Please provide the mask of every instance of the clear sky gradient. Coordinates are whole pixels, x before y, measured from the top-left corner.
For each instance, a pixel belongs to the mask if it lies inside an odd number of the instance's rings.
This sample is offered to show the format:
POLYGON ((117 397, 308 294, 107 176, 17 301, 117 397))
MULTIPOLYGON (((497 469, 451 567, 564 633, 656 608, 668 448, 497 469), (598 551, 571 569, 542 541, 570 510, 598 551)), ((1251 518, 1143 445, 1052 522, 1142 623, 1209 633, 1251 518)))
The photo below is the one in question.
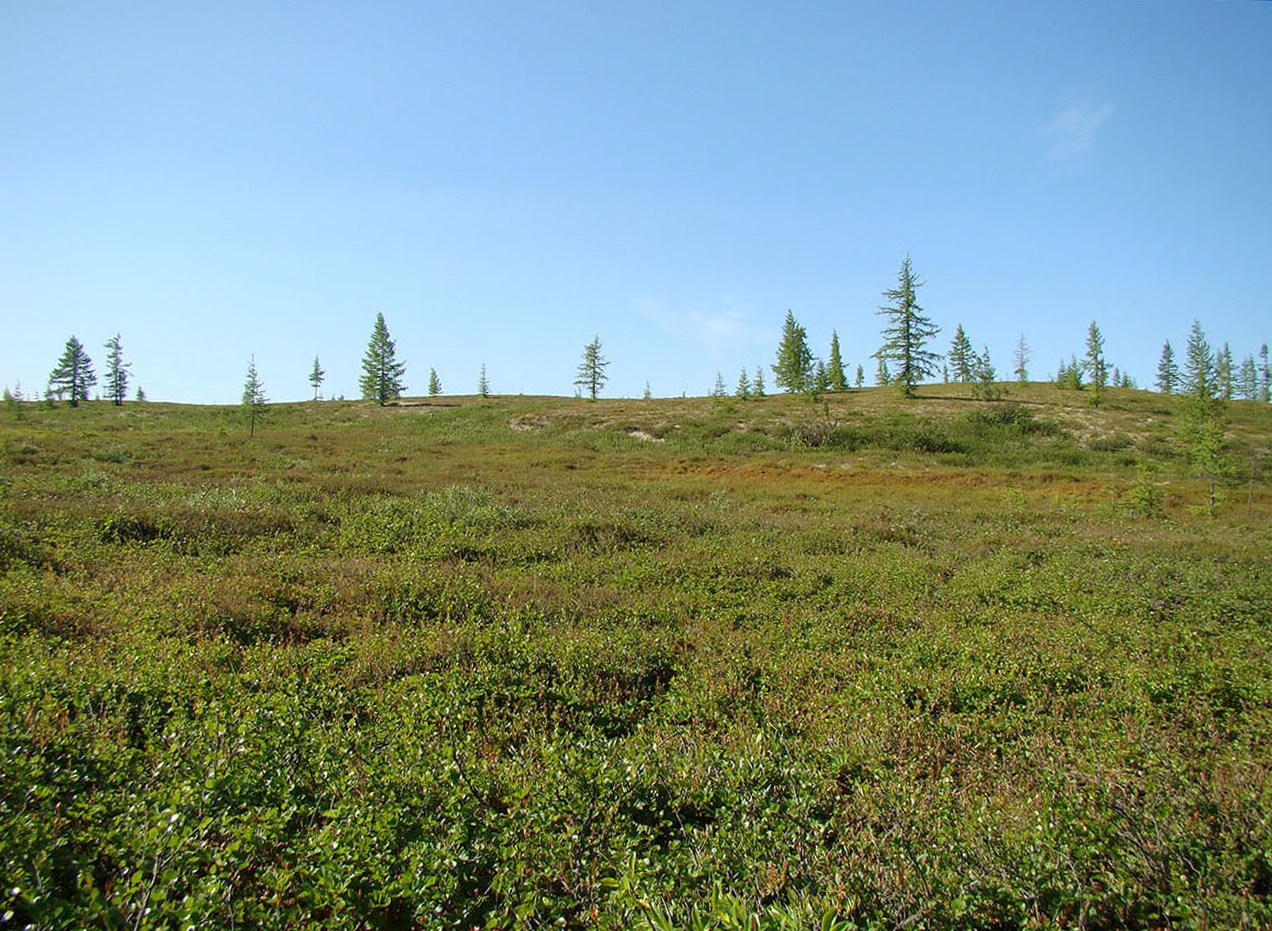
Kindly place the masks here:
POLYGON ((1032 376, 1047 378, 1070 353, 1081 355, 1089 321, 1100 322, 1109 361, 1150 387, 1163 340, 1181 349, 1193 318, 1240 359, 1272 336, 1272 3, 1193 0, 835 0, 831 2, 371 2, 40 2, 0 2, 0 382, 39 393, 71 333, 103 368, 103 343, 118 330, 137 383, 156 401, 237 402, 252 353, 271 400, 305 399, 314 354, 328 371, 326 394, 356 396, 360 361, 377 312, 385 313, 412 394, 424 394, 431 366, 449 393, 474 393, 483 361, 495 393, 569 394, 583 345, 598 333, 611 360, 608 396, 707 394, 719 369, 732 387, 740 369, 772 364, 784 314, 792 308, 819 355, 837 328, 846 362, 871 376, 882 320, 874 313, 907 251, 927 284, 919 294, 945 348, 959 322, 1006 376, 1021 332, 1033 350, 1032 376))

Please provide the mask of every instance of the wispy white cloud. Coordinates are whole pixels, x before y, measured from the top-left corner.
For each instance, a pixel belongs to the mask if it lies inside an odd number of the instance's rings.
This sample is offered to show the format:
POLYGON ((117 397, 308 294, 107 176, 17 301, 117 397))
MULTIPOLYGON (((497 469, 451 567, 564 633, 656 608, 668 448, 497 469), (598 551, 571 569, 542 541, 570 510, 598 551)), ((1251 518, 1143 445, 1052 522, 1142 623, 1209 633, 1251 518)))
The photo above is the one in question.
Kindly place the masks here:
POLYGON ((675 309, 658 300, 642 300, 635 302, 636 309, 647 318, 679 337, 691 340, 711 349, 732 345, 753 344, 766 344, 772 338, 769 329, 756 322, 752 313, 743 307, 731 306, 716 310, 690 309, 675 309))
POLYGON ((1081 105, 1069 106, 1054 117, 1045 129, 1050 142, 1049 156, 1054 159, 1062 160, 1071 158, 1096 146, 1098 130, 1112 117, 1116 106, 1111 102, 1097 108, 1081 105))

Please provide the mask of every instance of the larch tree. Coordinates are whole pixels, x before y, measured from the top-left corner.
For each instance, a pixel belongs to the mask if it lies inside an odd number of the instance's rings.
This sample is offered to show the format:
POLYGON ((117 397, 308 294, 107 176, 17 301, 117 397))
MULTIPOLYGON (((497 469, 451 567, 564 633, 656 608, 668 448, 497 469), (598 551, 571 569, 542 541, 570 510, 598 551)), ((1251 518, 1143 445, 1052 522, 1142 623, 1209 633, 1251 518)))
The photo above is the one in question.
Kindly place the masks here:
POLYGON ((1088 375, 1091 388, 1090 402, 1092 406, 1099 406, 1103 399, 1103 392, 1108 383, 1108 368, 1104 353, 1104 340, 1097 323, 1093 320, 1089 325, 1086 344, 1086 353, 1083 366, 1088 375))
POLYGON ((245 379, 241 402, 249 417, 250 428, 249 436, 254 437, 255 424, 266 412, 268 400, 262 380, 259 376, 253 355, 249 360, 249 364, 245 379))
POLYGON ((827 365, 828 390, 836 392, 845 391, 848 387, 842 361, 839 338, 836 331, 832 330, 832 334, 827 365))
POLYGON ((104 344, 107 351, 107 365, 105 386, 106 394, 115 406, 122 406, 127 396, 130 364, 124 362, 120 335, 118 333, 104 344))
POLYGON ((362 364, 363 372, 359 384, 363 398, 375 401, 382 406, 388 401, 398 399, 406 389, 401 379, 405 372, 405 363, 396 361, 396 345, 390 336, 383 313, 378 313, 362 364))
POLYGON ((314 401, 320 400, 321 387, 325 379, 325 371, 321 366, 319 356, 315 355, 310 373, 308 379, 314 391, 314 401))
POLYGON ((772 366, 777 386, 791 393, 798 393, 813 390, 814 363, 813 356, 808 346, 806 331, 797 321, 792 311, 788 310, 784 323, 782 337, 778 347, 776 363, 772 366))
POLYGON ((1259 381, 1258 398, 1261 402, 1268 403, 1272 392, 1272 366, 1269 362, 1269 347, 1267 343, 1263 343, 1260 348, 1259 359, 1259 381))
POLYGON ((961 383, 967 383, 974 380, 974 368, 975 352, 960 322, 956 328, 947 357, 951 375, 954 380, 961 383))
POLYGON ((1247 400, 1256 400, 1258 396, 1258 370, 1253 355, 1246 354, 1240 365, 1236 381, 1241 397, 1247 400))
POLYGON ((1014 374, 1018 383, 1023 384, 1027 383, 1028 379, 1028 364, 1031 358, 1024 334, 1022 333, 1019 338, 1014 357, 1014 374))
POLYGON ((56 395, 59 399, 69 395, 69 405, 76 408, 81 400, 89 400, 88 390, 98 382, 91 359, 78 339, 73 334, 67 342, 63 353, 49 377, 48 390, 48 397, 56 395))
POLYGON ((586 344, 576 372, 574 385, 591 400, 597 400, 608 378, 606 371, 610 361, 605 357, 599 334, 597 334, 592 341, 586 344))
POLYGON ((913 271, 911 257, 907 254, 899 270, 897 287, 882 293, 889 303, 879 308, 878 313, 886 317, 888 322, 883 331, 884 342, 875 355, 885 371, 888 360, 897 364, 896 372, 889 379, 900 388, 904 397, 914 397, 915 386, 925 378, 936 374, 939 354, 925 349, 927 343, 939 333, 939 328, 923 314, 915 293, 924 283, 913 271))
POLYGON ((1171 344, 1168 339, 1163 346, 1157 369, 1156 384, 1158 391, 1164 394, 1174 394, 1179 385, 1180 377, 1180 371, 1171 344))
POLYGON ((1218 394, 1225 400, 1232 399, 1234 391, 1234 363, 1232 353, 1229 345, 1226 341, 1217 354, 1215 368, 1218 394))

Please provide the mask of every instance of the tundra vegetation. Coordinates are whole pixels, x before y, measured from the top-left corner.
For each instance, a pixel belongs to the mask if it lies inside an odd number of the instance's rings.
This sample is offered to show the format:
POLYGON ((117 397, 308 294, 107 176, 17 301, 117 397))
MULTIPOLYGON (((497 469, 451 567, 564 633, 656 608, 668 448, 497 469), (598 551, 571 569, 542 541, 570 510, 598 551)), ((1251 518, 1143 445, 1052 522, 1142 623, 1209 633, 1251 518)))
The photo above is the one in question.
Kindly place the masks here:
POLYGON ((762 395, 756 378, 749 398, 590 400, 494 397, 276 404, 251 439, 236 408, 11 402, 0 413, 0 913, 12 927, 511 928, 1254 928, 1272 924, 1272 498, 1266 484, 1272 407, 1229 401, 1211 452, 1228 467, 1201 470, 1182 430, 1186 399, 1107 386, 1097 409, 1059 386, 1012 384, 1010 403, 980 403, 958 385, 921 386, 909 401, 890 388, 806 398, 762 395))

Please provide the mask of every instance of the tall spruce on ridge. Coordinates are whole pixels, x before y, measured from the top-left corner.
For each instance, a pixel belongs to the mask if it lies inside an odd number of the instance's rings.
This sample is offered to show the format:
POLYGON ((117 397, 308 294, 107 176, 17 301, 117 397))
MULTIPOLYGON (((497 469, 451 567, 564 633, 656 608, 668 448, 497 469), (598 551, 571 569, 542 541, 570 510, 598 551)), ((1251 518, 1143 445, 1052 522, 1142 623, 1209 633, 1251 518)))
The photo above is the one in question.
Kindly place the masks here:
POLYGON ((806 331, 797 321, 792 311, 788 309, 783 326, 782 337, 778 347, 776 363, 771 367, 774 374, 775 384, 788 392, 799 393, 813 390, 814 364, 813 356, 808 346, 806 331))
POLYGON ((122 406, 127 395, 127 389, 129 374, 130 364, 123 362, 121 337, 118 333, 104 344, 108 354, 105 388, 107 397, 116 406, 122 406))
POLYGON ((1216 360, 1198 320, 1193 322, 1186 349, 1184 391, 1180 402, 1181 418, 1179 436, 1184 452, 1192 464, 1196 475, 1208 483, 1208 511, 1213 515, 1218 501, 1218 484, 1226 478, 1230 470, 1224 447, 1226 428, 1226 406, 1219 390, 1216 360))
POLYGON ((939 328, 922 314, 922 307, 917 303, 916 290, 925 283, 913 272, 911 256, 907 254, 899 270, 897 287, 883 292, 883 296, 892 302, 879 308, 878 313, 890 319, 883 332, 884 343, 874 355, 880 361, 881 371, 888 371, 886 363, 890 359, 898 364, 897 372, 889 375, 890 381, 899 386, 904 397, 914 397, 916 385, 925 378, 936 374, 940 355, 923 347, 939 333, 939 328))
POLYGON ((956 328, 947 357, 951 376, 956 382, 965 383, 973 381, 975 373, 975 352, 960 322, 956 328))
POLYGON ((308 380, 314 390, 314 402, 320 399, 320 390, 325 378, 325 371, 320 364, 319 357, 315 355, 308 380))
POLYGON ((98 382, 93 370, 92 361, 77 338, 73 334, 67 341, 63 354, 49 377, 48 390, 50 396, 55 394, 60 398, 69 392, 69 405, 76 408, 81 400, 89 400, 88 389, 98 382))
POLYGON ((1175 360, 1174 351, 1168 339, 1163 346, 1158 365, 1156 379, 1156 386, 1160 393, 1171 394, 1175 392, 1179 384, 1180 378, 1180 372, 1179 367, 1175 360))
POLYGON ((827 366, 828 390, 836 392, 846 391, 848 386, 844 371, 837 331, 832 330, 832 335, 827 366))
POLYGON ((573 384, 584 392, 591 401, 597 399, 607 380, 606 369, 610 361, 603 355, 600 337, 597 333, 591 342, 585 345, 573 384))
POLYGON ((1108 367, 1103 353, 1104 341, 1097 322, 1093 320, 1089 325, 1086 346, 1086 356, 1082 365, 1088 374, 1091 387, 1090 402, 1092 406, 1099 406, 1103 399, 1103 392, 1108 382, 1108 367))
POLYGON ((1023 384, 1027 383, 1028 379, 1028 370, 1027 365, 1031 358, 1027 343, 1023 332, 1020 336, 1015 352, 1014 359, 1014 373, 1018 383, 1023 384))
POLYGON ((250 425, 249 436, 254 438, 255 422, 264 415, 268 399, 265 392, 263 383, 258 374, 253 355, 249 360, 249 366, 246 374, 242 399, 242 405, 248 410, 250 425))
POLYGON ((362 364, 363 372, 359 384, 363 399, 374 400, 382 407, 387 401, 399 398, 406 388, 401 379, 405 371, 405 363, 397 362, 395 344, 389 334, 383 313, 378 313, 362 364))

